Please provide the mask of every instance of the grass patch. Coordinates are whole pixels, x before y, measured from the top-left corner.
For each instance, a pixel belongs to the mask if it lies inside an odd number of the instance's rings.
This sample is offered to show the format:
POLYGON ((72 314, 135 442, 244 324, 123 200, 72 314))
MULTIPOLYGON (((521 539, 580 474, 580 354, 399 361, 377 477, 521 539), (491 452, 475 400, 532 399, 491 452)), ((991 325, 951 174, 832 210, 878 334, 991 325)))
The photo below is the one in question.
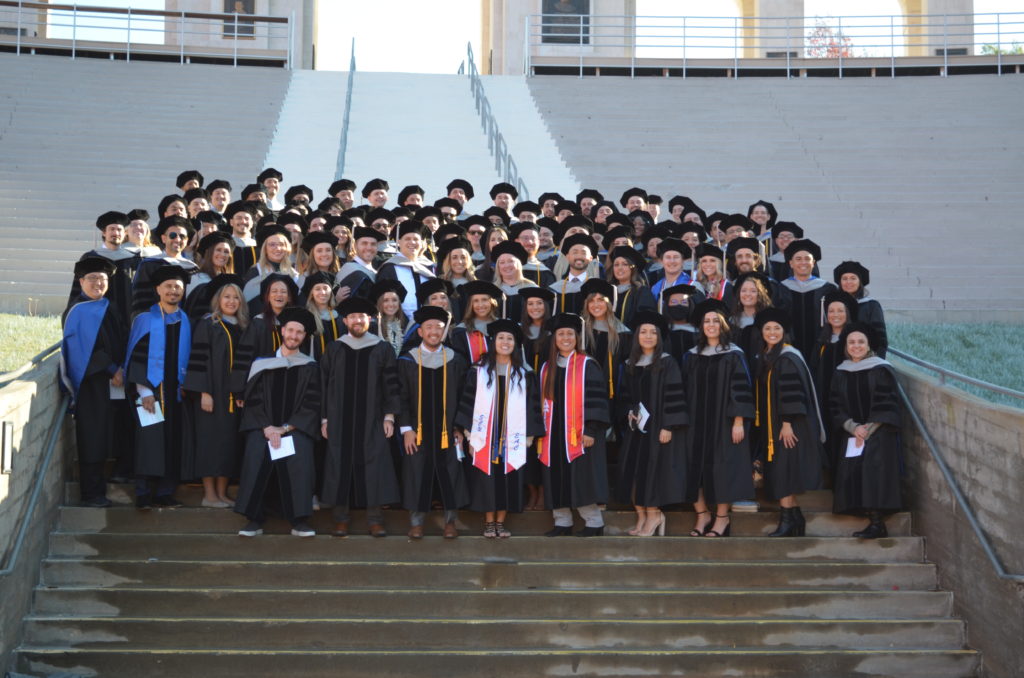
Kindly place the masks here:
POLYGON ((0 374, 18 369, 43 350, 61 340, 62 334, 59 316, 32 316, 3 313, 0 316, 0 374))
MULTIPOLYGON (((892 323, 887 326, 890 346, 918 358, 961 374, 1018 391, 1024 390, 1024 356, 1019 349, 1023 328, 1019 325, 992 323, 920 324, 909 323, 892 323)), ((992 402, 1020 408, 1024 406, 1024 400, 999 394, 949 379, 948 383, 992 402)))

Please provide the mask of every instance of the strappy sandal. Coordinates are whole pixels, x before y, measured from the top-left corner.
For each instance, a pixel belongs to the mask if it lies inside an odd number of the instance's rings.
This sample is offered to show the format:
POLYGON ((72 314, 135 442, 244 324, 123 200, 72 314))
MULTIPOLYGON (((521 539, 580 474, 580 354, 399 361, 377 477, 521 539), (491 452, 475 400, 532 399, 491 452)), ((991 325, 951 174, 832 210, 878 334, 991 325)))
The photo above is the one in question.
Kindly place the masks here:
POLYGON ((506 528, 502 522, 497 522, 492 524, 494 527, 495 532, 497 537, 502 539, 511 537, 512 533, 506 528))
MULTIPOLYGON (((710 522, 706 523, 702 530, 697 528, 696 526, 689 532, 689 536, 694 537, 701 537, 706 535, 713 524, 713 521, 708 521, 710 522)), ((709 513, 709 511, 705 510, 706 511, 696 512, 696 516, 709 513)))
MULTIPOLYGON (((704 537, 723 538, 729 536, 731 531, 731 519, 729 515, 721 516, 716 514, 715 518, 730 518, 730 521, 721 533, 712 529, 705 530, 704 537)), ((709 527, 714 524, 709 522, 709 527)))
POLYGON ((498 535, 496 528, 497 523, 493 522, 485 522, 484 525, 483 536, 487 538, 496 538, 498 535))

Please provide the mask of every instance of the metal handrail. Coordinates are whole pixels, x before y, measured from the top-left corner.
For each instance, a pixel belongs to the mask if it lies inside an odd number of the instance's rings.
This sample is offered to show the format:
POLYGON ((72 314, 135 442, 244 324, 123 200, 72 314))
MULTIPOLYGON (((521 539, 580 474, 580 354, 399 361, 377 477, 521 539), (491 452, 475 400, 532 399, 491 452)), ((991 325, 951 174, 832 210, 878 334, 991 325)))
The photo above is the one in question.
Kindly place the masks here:
POLYGON ((963 494, 951 470, 945 461, 901 384, 897 380, 897 387, 902 401, 929 450, 932 458, 938 467, 955 499, 958 506, 963 513, 986 554, 998 578, 1024 584, 1024 574, 1018 574, 1008 573, 1004 567, 965 496, 963 494))
POLYGON ((488 148, 495 161, 495 170, 504 181, 516 187, 521 202, 531 199, 528 189, 519 173, 517 164, 509 151, 504 137, 498 128, 497 120, 494 116, 475 62, 471 43, 467 43, 467 66, 466 71, 469 77, 470 88, 474 97, 476 109, 481 118, 481 124, 488 141, 488 148))
POLYGON ((945 384, 947 378, 969 384, 988 391, 1024 400, 1024 392, 1019 391, 980 380, 942 367, 913 356, 893 348, 889 346, 888 352, 903 360, 938 373, 939 384, 945 384))
POLYGON ((817 60, 838 60, 838 75, 842 78, 844 69, 857 68, 857 60, 887 58, 895 69, 898 59, 934 58, 942 67, 941 75, 948 75, 951 48, 968 52, 951 56, 962 64, 968 57, 983 58, 1003 74, 1004 48, 1013 55, 1024 41, 1024 12, 874 15, 809 17, 720 16, 716 17, 577 14, 530 14, 525 18, 524 63, 526 76, 532 75, 534 57, 544 58, 547 66, 564 59, 564 66, 578 68, 582 78, 585 67, 604 65, 627 68, 633 76, 640 58, 669 63, 678 59, 685 77, 687 68, 702 60, 731 62, 732 69, 745 68, 783 68, 791 75, 793 59, 806 60, 798 67, 809 68, 817 60), (817 25, 825 29, 820 36, 814 35, 817 25))
POLYGON ((335 179, 340 179, 344 176, 345 158, 347 151, 347 145, 354 77, 356 69, 355 48, 355 37, 353 36, 351 44, 351 54, 347 82, 347 86, 343 116, 342 128, 339 145, 336 176, 335 179))
MULTIPOLYGON (((65 393, 56 412, 47 437, 43 459, 36 470, 34 482, 28 505, 19 523, 18 533, 11 549, 6 557, 7 565, 0 570, 0 577, 10 576, 16 567, 24 544, 29 524, 38 504, 44 482, 50 467, 56 446, 56 442, 63 424, 64 417, 70 403, 70 396, 65 393)), ((61 344, 58 342, 37 355, 30 361, 29 365, 36 365, 55 351, 60 349, 61 344)))

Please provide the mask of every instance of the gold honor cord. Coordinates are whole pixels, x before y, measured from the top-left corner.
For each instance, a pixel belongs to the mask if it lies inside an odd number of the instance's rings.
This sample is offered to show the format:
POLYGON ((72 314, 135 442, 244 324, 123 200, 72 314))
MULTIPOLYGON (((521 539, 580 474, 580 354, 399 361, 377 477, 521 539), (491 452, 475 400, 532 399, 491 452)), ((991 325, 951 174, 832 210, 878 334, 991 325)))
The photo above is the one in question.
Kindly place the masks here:
MULTIPOLYGON (((423 435, 422 408, 423 365, 421 344, 417 349, 418 359, 417 412, 417 422, 416 445, 422 444, 423 435)), ((447 358, 442 345, 443 375, 442 418, 441 448, 446 449, 449 445, 446 416, 447 408, 447 358)))
POLYGON ((608 386, 609 398, 613 400, 615 393, 613 382, 613 376, 612 353, 611 349, 609 347, 607 356, 608 368, 608 386))
POLYGON ((506 365, 506 374, 505 397, 500 415, 500 425, 497 451, 498 455, 494 457, 492 463, 496 465, 500 463, 500 456, 501 450, 505 443, 507 435, 507 417, 508 405, 510 394, 510 369, 511 365, 506 365))
POLYGON ((621 322, 625 323, 625 317, 628 299, 633 290, 632 287, 625 294, 622 299, 622 306, 620 311, 619 318, 621 322))
MULTIPOLYGON (((218 319, 218 321, 223 330, 227 338, 229 351, 229 375, 233 368, 233 344, 230 333, 222 320, 218 319)), ((230 414, 234 412, 234 400, 233 393, 229 392, 229 406, 228 410, 230 414)))
POLYGON ((770 463, 774 455, 774 439, 771 414, 771 377, 773 369, 770 369, 766 379, 767 394, 766 392, 767 408, 766 420, 768 431, 768 454, 767 458, 770 463))
POLYGON ((568 278, 563 280, 560 304, 560 311, 564 313, 565 311, 565 301, 566 289, 568 278))

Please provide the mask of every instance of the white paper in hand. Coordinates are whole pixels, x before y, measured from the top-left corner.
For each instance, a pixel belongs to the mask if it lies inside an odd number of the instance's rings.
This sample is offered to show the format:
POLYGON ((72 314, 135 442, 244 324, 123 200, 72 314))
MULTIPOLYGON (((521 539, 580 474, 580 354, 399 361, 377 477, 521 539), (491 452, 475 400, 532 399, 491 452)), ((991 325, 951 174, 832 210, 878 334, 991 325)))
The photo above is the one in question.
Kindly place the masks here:
POLYGON ((642 402, 639 402, 637 410, 637 429, 642 433, 646 433, 647 424, 650 418, 650 413, 642 402))
POLYGON ((848 458, 858 457, 862 455, 864 450, 863 443, 855 436, 848 438, 848 442, 846 448, 845 457, 848 458))
POLYGON ((270 452, 270 457, 272 461, 274 461, 291 456, 295 454, 294 440, 292 436, 281 436, 280 441, 280 445, 277 449, 273 447, 271 441, 268 441, 268 448, 270 452))
POLYGON ((111 382, 109 385, 109 396, 110 400, 126 400, 125 390, 123 386, 116 386, 111 382))
POLYGON ((154 413, 149 412, 142 406, 138 404, 137 408, 140 426, 145 427, 164 422, 164 417, 160 402, 154 402, 154 413))

